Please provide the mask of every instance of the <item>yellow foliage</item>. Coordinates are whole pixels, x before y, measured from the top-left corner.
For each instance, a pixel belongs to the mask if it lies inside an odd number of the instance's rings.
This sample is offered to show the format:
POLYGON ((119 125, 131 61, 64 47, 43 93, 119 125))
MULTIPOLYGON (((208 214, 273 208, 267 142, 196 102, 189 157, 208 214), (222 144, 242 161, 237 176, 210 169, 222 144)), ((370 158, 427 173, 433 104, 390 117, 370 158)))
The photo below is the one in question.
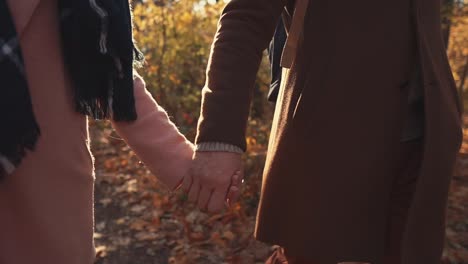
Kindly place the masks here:
MULTIPOLYGON (((449 45, 448 54, 453 72, 453 74, 458 86, 460 86, 460 82, 467 63, 468 63, 468 5, 465 4, 464 6, 454 8, 454 13, 451 19, 452 24, 450 32, 451 32, 449 41, 449 45)), ((467 87, 465 83, 465 90, 467 87)))
MULTIPOLYGON (((205 77, 205 71, 209 56, 211 46, 221 12, 226 3, 225 1, 203 0, 160 0, 156 1, 134 1, 134 16, 135 38, 139 47, 145 55, 146 63, 145 67, 139 73, 144 77, 148 87, 158 101, 170 114, 183 133, 193 139, 195 132, 195 127, 194 123, 198 117, 201 96, 200 91, 204 85, 205 77)), ((257 87, 262 98, 254 102, 254 109, 263 109, 271 104, 265 101, 269 81, 269 68, 267 64, 263 63, 257 87)), ((259 117, 269 124, 272 116, 268 114, 259 117)), ((266 146, 266 136, 262 136, 263 142, 266 146)))

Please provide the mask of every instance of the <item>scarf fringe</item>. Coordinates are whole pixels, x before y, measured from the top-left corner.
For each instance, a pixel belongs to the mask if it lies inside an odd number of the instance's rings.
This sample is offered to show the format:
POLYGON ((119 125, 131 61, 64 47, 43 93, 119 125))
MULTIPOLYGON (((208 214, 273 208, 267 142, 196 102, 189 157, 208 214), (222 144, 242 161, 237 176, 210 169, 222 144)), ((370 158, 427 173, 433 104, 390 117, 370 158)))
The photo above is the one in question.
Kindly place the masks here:
MULTIPOLYGON (((8 175, 12 173, 21 163, 21 162, 27 154, 27 152, 31 152, 35 150, 36 143, 40 136, 40 129, 37 123, 33 121, 31 126, 24 135, 16 136, 20 138, 19 142, 15 141, 11 141, 16 143, 15 146, 10 145, 10 150, 3 149, 0 152, 0 181, 4 179, 8 175)), ((2 143, 3 147, 8 146, 2 143)))
POLYGON ((116 1, 82 0, 60 0, 62 10, 72 10, 71 14, 62 22, 62 35, 64 44, 65 56, 74 85, 76 110, 80 113, 90 116, 95 119, 112 119, 116 121, 133 121, 137 119, 133 90, 133 67, 142 67, 144 60, 144 56, 135 46, 132 34, 132 20, 130 6, 127 0, 116 1))

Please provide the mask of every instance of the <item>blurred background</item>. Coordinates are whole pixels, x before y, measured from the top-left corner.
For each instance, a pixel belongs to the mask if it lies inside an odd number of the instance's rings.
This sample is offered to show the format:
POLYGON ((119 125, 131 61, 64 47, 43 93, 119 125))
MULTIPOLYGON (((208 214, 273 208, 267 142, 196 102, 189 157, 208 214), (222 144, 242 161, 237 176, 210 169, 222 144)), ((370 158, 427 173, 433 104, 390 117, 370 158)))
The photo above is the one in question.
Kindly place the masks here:
MULTIPOLYGON (((107 122, 92 122, 91 127, 93 151, 96 159, 96 184, 95 199, 96 229, 95 234, 98 264, 154 264, 176 263, 185 264, 219 264, 223 263, 246 264, 263 263, 274 247, 254 241, 252 236, 261 183, 261 178, 274 106, 267 98, 270 81, 270 69, 266 55, 257 78, 248 130, 248 154, 246 158, 246 180, 242 197, 232 209, 216 215, 208 215, 185 203, 183 197, 169 193, 150 173, 107 122)), ((172 119, 186 136, 193 140, 200 107, 200 94, 205 78, 205 68, 220 13, 228 0, 133 0, 136 42, 145 55, 147 63, 140 71, 154 97, 169 113, 172 119)), ((444 255, 444 264, 468 264, 468 129, 453 179, 449 202, 446 249, 444 255)), ((468 83, 468 0, 443 0, 443 19, 444 37, 448 45, 447 51, 462 102, 468 105, 465 89, 468 83)), ((341 149, 336 152, 336 163, 352 154, 350 150, 341 149)), ((346 138, 346 127, 343 127, 343 137, 346 138)))

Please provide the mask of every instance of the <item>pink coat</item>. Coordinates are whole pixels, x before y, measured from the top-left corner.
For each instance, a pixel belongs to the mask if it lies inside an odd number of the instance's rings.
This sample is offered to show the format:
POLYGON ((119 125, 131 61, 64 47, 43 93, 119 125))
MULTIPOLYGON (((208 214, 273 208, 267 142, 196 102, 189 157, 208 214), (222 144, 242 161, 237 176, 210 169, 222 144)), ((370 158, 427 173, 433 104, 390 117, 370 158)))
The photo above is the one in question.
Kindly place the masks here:
MULTIPOLYGON (((73 108, 69 77, 64 66, 60 43, 56 0, 8 0, 20 37, 35 115, 40 125, 42 133, 35 151, 28 154, 19 168, 0 185, 0 263, 5 264, 92 264, 94 259, 93 230, 93 194, 94 182, 93 159, 89 149, 88 125, 86 117, 75 112, 73 108)), ((114 127, 152 171, 165 183, 172 186, 187 173, 193 153, 193 146, 177 129, 170 121, 166 113, 153 99, 146 89, 143 80, 137 76, 135 83, 135 95, 138 117, 138 121, 131 123, 113 123, 114 127)))

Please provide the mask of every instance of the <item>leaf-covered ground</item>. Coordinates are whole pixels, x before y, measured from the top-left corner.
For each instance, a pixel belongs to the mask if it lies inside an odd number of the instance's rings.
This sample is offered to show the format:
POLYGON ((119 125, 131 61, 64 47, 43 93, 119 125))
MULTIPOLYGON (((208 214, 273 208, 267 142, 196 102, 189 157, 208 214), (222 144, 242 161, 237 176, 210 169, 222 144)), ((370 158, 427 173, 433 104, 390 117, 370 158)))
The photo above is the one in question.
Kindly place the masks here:
MULTIPOLYGON (((264 157, 261 150, 247 162, 247 174, 243 199, 232 209, 217 215, 207 215, 186 204, 182 197, 168 193, 166 189, 157 182, 123 141, 104 122, 92 125, 93 150, 96 160, 96 182, 95 201, 96 228, 95 235, 97 255, 97 264, 210 264, 232 263, 237 264, 250 264, 263 263, 271 251, 273 247, 255 241, 252 237, 261 176, 261 167, 264 157)), ((449 202, 447 233, 448 238, 444 258, 444 264, 468 264, 468 132, 453 182, 449 202)))
POLYGON ((450 192, 447 219, 447 227, 446 231, 447 237, 446 248, 444 256, 446 263, 467 264, 468 262, 468 128, 464 133, 464 140, 455 171, 455 174, 453 178, 450 192))
POLYGON ((261 168, 255 164, 261 164, 263 157, 259 155, 248 162, 248 170, 253 172, 246 180, 247 187, 243 200, 231 210, 215 215, 208 215, 185 203, 182 197, 173 195, 160 185, 123 141, 105 124, 100 123, 91 127, 91 132, 93 139, 93 151, 96 161, 95 216, 95 235, 98 264, 163 264, 167 263, 188 264, 200 263, 205 264, 238 263, 262 263, 271 252, 271 247, 260 243, 252 239, 259 186, 261 168))

